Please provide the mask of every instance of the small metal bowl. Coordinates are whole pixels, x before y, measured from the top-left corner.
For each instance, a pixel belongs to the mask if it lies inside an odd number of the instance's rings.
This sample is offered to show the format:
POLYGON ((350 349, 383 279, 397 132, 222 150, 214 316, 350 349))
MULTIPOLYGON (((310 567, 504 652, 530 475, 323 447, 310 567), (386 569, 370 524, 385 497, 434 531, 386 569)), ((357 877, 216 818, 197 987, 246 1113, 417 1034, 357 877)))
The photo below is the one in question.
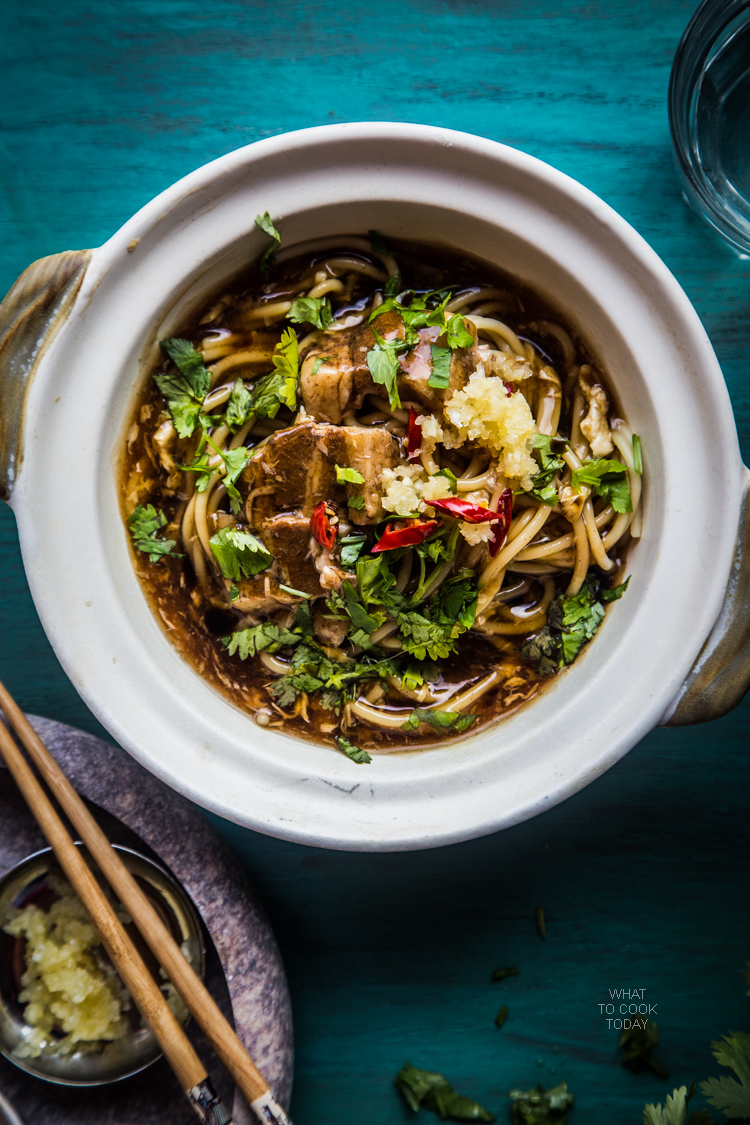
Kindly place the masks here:
MULTIPOLYGON (((23 965, 22 940, 11 936, 0 929, 0 1053, 22 1070, 43 1080, 70 1086, 95 1086, 120 1080, 141 1071, 162 1055, 158 1044, 134 1007, 131 1013, 133 1028, 119 1039, 103 1042, 93 1050, 77 1050, 70 1054, 42 1053, 38 1058, 21 1058, 14 1053, 28 1038, 32 1030, 23 1017, 23 1006, 17 998, 20 990, 19 963, 23 965)), ((128 848, 113 845, 183 950, 193 969, 202 977, 204 973, 204 953, 200 923, 194 908, 184 891, 165 870, 149 859, 128 848)), ((23 907, 43 895, 50 874, 62 874, 51 849, 47 848, 28 857, 0 879, 0 927, 9 918, 12 907, 23 907)), ((132 922, 126 928, 157 982, 164 984, 157 962, 132 922)), ((93 870, 97 869, 82 844, 77 843, 93 870)), ((186 1012, 180 1022, 184 1026, 189 1018, 186 1012)))

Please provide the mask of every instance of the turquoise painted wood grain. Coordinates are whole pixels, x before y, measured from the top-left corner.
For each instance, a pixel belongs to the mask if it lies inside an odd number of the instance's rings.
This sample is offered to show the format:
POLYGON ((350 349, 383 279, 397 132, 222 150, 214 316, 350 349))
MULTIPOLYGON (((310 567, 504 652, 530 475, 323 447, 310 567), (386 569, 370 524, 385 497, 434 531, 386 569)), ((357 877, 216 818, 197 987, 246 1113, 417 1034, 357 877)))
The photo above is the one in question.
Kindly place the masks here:
MULTIPOLYGON (((327 853, 265 838, 214 819, 264 894, 285 955, 295 1008, 298 1060, 293 1110, 298 1125, 403 1122, 409 1118, 391 1084, 402 1061, 439 1068, 506 1121, 505 1093, 512 1085, 568 1080, 578 1099, 570 1125, 627 1125, 639 1122, 645 1099, 660 1100, 671 1085, 717 1072, 707 1042, 732 1028, 750 1029, 750 1008, 740 973, 750 952, 748 893, 748 701, 732 715, 705 728, 655 732, 595 784, 544 816, 494 837, 432 852, 376 856, 327 853), (644 989, 657 1011, 670 1083, 624 1071, 598 1005, 622 987, 644 989), (521 977, 492 986, 489 973, 500 964, 520 964, 521 977), (533 924, 536 905, 546 908, 549 937, 542 943, 533 924), (492 1021, 501 1003, 511 1006, 506 1028, 498 1032, 492 1021)), ((198 165, 242 144, 295 128, 341 120, 382 119, 420 121, 474 132, 524 149, 582 181, 632 222, 675 273, 704 321, 727 379, 746 461, 750 459, 750 266, 721 244, 683 202, 672 166, 665 99, 672 54, 694 7, 691 2, 473 2, 289 3, 171 0, 6 1, 0 13, 0 287, 6 290, 31 259, 56 251, 98 245, 155 194, 198 165)), ((0 675, 26 708, 102 733, 55 661, 28 594, 10 510, 0 510, 0 675)))

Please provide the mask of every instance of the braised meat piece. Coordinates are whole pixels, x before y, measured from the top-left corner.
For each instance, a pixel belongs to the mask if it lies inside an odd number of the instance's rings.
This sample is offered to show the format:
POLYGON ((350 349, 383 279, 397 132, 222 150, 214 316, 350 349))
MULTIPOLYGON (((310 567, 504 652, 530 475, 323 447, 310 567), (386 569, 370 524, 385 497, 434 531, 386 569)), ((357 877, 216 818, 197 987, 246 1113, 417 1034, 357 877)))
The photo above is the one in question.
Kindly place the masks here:
MULTIPOLYGON (((404 338, 404 329, 401 317, 396 312, 387 312, 372 323, 326 334, 320 337, 307 354, 301 369, 300 381, 301 395, 307 413, 316 419, 338 424, 346 411, 360 409, 367 394, 387 397, 385 389, 373 382, 366 359, 367 354, 377 342, 373 328, 385 339, 404 338), (317 360, 322 361, 313 375, 317 360)), ((478 362, 474 348, 455 350, 451 356, 450 383, 448 390, 436 390, 427 386, 432 370, 431 346, 439 337, 439 328, 419 329, 420 344, 399 357, 401 370, 396 379, 401 400, 416 400, 433 412, 437 412, 445 396, 464 386, 478 362)), ((470 321, 464 324, 476 340, 476 330, 470 321)))
POLYGON ((247 520, 250 526, 259 529, 279 512, 298 512, 309 519, 316 504, 322 499, 348 510, 346 518, 358 524, 374 523, 383 518, 379 484, 383 469, 395 467, 399 460, 399 443, 387 430, 376 428, 341 427, 311 422, 275 433, 244 470, 238 486, 245 499, 247 520), (337 484, 335 471, 337 467, 354 469, 365 479, 363 484, 337 484), (348 507, 348 501, 357 496, 363 497, 362 509, 348 507))

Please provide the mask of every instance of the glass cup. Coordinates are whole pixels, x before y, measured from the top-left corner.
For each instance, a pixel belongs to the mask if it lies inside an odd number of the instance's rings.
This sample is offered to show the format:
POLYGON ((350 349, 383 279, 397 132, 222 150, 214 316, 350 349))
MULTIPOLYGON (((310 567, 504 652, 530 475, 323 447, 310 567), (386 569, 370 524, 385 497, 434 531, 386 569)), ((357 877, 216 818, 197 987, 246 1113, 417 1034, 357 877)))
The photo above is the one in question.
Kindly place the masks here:
POLYGON ((675 54, 669 85, 669 120, 676 160, 688 203, 743 257, 750 257, 750 0, 703 0, 687 27, 675 54))

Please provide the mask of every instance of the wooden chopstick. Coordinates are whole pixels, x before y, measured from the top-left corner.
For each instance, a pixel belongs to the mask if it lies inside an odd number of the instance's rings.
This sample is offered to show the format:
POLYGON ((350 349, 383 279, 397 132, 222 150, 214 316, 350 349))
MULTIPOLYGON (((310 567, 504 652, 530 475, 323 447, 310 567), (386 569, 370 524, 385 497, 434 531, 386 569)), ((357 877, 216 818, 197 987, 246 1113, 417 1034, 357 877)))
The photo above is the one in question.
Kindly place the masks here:
MULTIPOLYGON (((268 1125, 291 1125, 288 1118, 273 1096, 269 1087, 201 980, 195 973, 150 902, 122 861, 89 811, 5 687, 0 682, 0 708, 61 807, 75 827, 84 843, 228 1071, 260 1120, 268 1125)), ((0 721, 0 749, 33 813, 57 855, 56 847, 38 813, 40 794, 65 837, 75 857, 85 866, 72 842, 8 731, 0 721)), ((143 970, 173 1022, 175 1028, 200 1067, 200 1063, 144 965, 143 970)), ((81 898, 109 950, 106 937, 80 891, 81 898)), ((89 871, 89 878, 94 884, 109 913, 115 915, 89 871)), ((124 974, 120 973, 140 1010, 140 1004, 124 974)), ((159 1039, 170 1064, 175 1068, 167 1050, 159 1039)), ((69 870, 58 855, 66 875, 69 870)), ((70 873, 70 883, 79 890, 70 873)), ((187 1077, 195 1076, 191 1068, 187 1077)))
MULTIPOLYGON (((151 1029, 182 1088, 205 1122, 212 1119, 201 1112, 199 1103, 206 1098, 208 1075, 199 1058, 179 1025, 159 988, 146 967, 98 883, 71 839, 61 820, 5 726, 0 722, 0 752, 67 877, 93 922, 117 971, 144 1019, 151 1029)), ((231 1119, 219 1102, 222 1123, 229 1123, 231 1119)), ((216 1104, 216 1096, 210 1090, 211 1101, 216 1104)))

